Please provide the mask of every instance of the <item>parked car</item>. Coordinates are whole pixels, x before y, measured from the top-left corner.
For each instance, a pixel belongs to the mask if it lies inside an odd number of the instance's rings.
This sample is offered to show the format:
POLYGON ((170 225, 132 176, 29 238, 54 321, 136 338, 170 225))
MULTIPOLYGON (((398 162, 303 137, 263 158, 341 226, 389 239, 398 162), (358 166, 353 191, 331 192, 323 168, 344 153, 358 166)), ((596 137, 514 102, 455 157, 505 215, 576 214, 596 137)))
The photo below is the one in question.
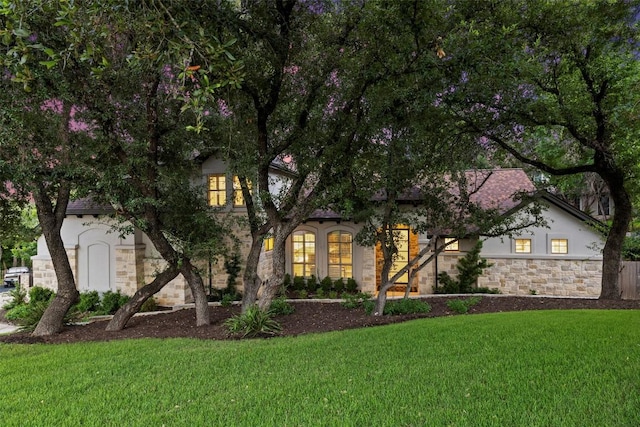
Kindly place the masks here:
POLYGON ((20 275, 30 273, 29 267, 12 267, 7 269, 5 273, 3 282, 5 287, 15 286, 19 281, 20 275))

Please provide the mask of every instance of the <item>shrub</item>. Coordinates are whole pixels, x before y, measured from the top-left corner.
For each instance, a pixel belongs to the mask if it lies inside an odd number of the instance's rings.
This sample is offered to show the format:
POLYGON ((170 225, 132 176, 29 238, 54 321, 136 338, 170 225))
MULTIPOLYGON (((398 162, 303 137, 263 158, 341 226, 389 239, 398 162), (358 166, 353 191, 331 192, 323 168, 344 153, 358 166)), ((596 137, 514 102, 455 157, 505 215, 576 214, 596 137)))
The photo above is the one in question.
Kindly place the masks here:
MULTIPOLYGON (((391 300, 386 303, 384 308, 383 315, 397 315, 408 314, 427 313, 431 311, 431 306, 423 300, 403 298, 398 300, 391 300)), ((367 314, 372 314, 376 304, 374 300, 369 300, 364 302, 364 307, 367 314)))
POLYGON ((422 300, 416 299, 403 298, 403 299, 387 301, 383 314, 388 315, 414 314, 419 313, 427 313, 431 310, 431 306, 426 302, 422 300))
POLYGON ((120 293, 120 291, 114 292, 108 291, 103 294, 100 310, 99 308, 98 313, 101 314, 113 314, 123 305, 130 299, 129 297, 120 293))
POLYGON ((354 293, 357 291, 358 287, 357 282, 352 278, 348 278, 345 287, 347 292, 354 293))
POLYGON ((157 303, 154 297, 150 297, 143 303, 139 311, 140 312, 148 312, 157 311, 158 307, 157 303))
POLYGON ((316 293, 314 298, 321 299, 325 297, 325 293, 323 289, 321 288, 319 288, 316 293))
POLYGON ((32 288, 29 292, 29 297, 30 303, 41 302, 49 302, 55 295, 53 291, 47 288, 37 286, 32 288))
POLYGON ((100 296, 97 291, 92 291, 90 292, 85 292, 81 293, 79 301, 72 309, 81 313, 94 312, 100 309, 100 296))
POLYGON ((278 334, 282 329, 279 323, 274 320, 271 312, 262 310, 258 307, 254 305, 244 313, 234 316, 226 320, 224 324, 228 329, 231 334, 235 334, 243 337, 241 338, 263 336, 273 336, 278 334))
POLYGON ((371 295, 366 293, 358 293, 356 294, 344 294, 343 297, 344 301, 341 303, 344 307, 349 308, 358 308, 363 306, 366 301, 370 300, 371 295))
POLYGON ((345 283, 343 279, 342 278, 338 278, 333 282, 334 290, 338 293, 340 293, 344 291, 345 287, 345 283))
POLYGON ((337 299, 338 295, 338 292, 334 290, 328 292, 328 298, 331 299, 337 299))
POLYGON ((235 299, 236 299, 236 297, 235 293, 224 293, 220 299, 220 303, 222 307, 230 307, 235 299))
POLYGON ((26 304, 26 292, 19 283, 16 283, 16 287, 8 292, 11 298, 2 308, 6 310, 10 310, 21 305, 26 304))
POLYGON ((316 277, 317 276, 312 275, 311 277, 307 279, 306 286, 306 290, 310 293, 315 293, 318 288, 318 281, 316 277))
POLYGON ((300 276, 295 276, 293 280, 293 288, 298 291, 301 290, 305 289, 306 285, 306 281, 304 277, 300 276))
POLYGON ((283 294, 284 293, 292 287, 292 282, 291 275, 287 273, 286 273, 283 278, 282 286, 283 290, 283 294))
POLYGON ((332 290, 334 284, 332 279, 331 278, 327 276, 328 277, 323 278, 320 283, 320 287, 324 292, 328 292, 332 290))
POLYGON ((269 308, 270 313, 275 316, 280 315, 287 315, 292 314, 295 310, 294 306, 289 303, 283 298, 277 298, 272 300, 271 304, 269 308))
POLYGON ((472 297, 465 300, 458 299, 452 300, 447 301, 447 306, 452 310, 460 314, 464 314, 468 312, 469 308, 477 304, 481 301, 481 297, 472 297))
POLYGON ((9 311, 4 315, 8 319, 14 321, 19 325, 21 330, 26 331, 34 331, 44 312, 47 308, 50 302, 49 300, 46 301, 34 301, 27 304, 20 305, 9 311))
POLYGON ((298 298, 303 299, 309 298, 308 297, 308 291, 306 290, 300 290, 296 292, 298 293, 297 294, 298 298))
POLYGON ((483 270, 491 266, 488 262, 479 256, 482 246, 482 242, 478 241, 472 250, 459 260, 457 265, 458 275, 456 279, 451 278, 448 273, 443 272, 438 275, 439 282, 442 282, 442 287, 437 289, 436 293, 473 293, 476 286, 478 277, 481 275, 483 270))

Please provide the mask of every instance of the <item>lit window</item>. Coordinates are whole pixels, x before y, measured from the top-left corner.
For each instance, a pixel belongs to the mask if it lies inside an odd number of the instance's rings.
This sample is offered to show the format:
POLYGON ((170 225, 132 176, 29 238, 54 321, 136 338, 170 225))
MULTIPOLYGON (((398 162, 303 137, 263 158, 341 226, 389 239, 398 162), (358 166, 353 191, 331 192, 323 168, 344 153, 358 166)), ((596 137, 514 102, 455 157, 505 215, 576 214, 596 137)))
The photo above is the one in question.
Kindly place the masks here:
POLYGON ((515 252, 518 253, 531 253, 531 239, 516 239, 515 242, 515 252))
POLYGON ((292 258, 292 269, 293 276, 305 277, 309 277, 316 274, 315 251, 315 234, 307 231, 298 231, 293 233, 292 238, 293 249, 292 258))
POLYGON ((353 277, 352 250, 352 234, 344 231, 335 231, 328 234, 327 238, 328 242, 328 276, 334 279, 343 278, 349 278, 353 277))
MULTIPOLYGON (((397 253, 389 273, 389 278, 392 277, 407 265, 410 259, 410 255, 409 234, 410 230, 408 226, 398 225, 393 231, 396 241, 396 245, 397 253)), ((407 285, 409 277, 407 271, 394 283, 397 284, 407 285)))
POLYGON ((265 251, 272 251, 274 246, 274 237, 272 236, 265 239, 264 240, 264 247, 265 251))
POLYGON ((568 240, 566 239, 551 239, 551 253, 554 254, 567 254, 568 252, 568 240))
POLYGON ((208 201, 210 206, 226 206, 226 178, 224 174, 215 174, 213 175, 209 175, 208 180, 208 201))
POLYGON ((455 238, 446 238, 444 239, 445 247, 444 251, 459 251, 459 241, 455 238))
MULTIPOLYGON (((234 206, 244 206, 245 202, 244 203, 244 198, 242 190, 238 176, 233 176, 233 189, 234 195, 233 193, 234 206)), ((252 187, 250 181, 247 181, 247 185, 250 191, 252 187)))

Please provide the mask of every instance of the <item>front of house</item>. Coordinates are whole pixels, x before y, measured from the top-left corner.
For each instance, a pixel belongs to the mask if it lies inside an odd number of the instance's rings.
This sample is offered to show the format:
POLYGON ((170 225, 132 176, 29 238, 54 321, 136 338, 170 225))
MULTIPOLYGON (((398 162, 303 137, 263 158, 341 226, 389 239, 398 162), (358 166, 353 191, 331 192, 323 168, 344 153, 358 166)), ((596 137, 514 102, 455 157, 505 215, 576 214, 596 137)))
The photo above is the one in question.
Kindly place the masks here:
MULTIPOLYGON (((544 295, 598 297, 600 290, 603 236, 591 228, 592 218, 545 192, 540 201, 547 207, 544 214, 548 227, 530 227, 517 236, 483 239, 482 256, 492 264, 479 279, 478 286, 498 289, 503 294, 518 295, 535 294, 544 295)), ((123 236, 113 230, 108 211, 81 200, 70 203, 62 229, 62 236, 80 291, 119 291, 128 295, 151 281, 164 264, 147 237, 139 231, 123 236)), ((380 285, 381 255, 379 249, 358 245, 354 238, 363 226, 329 211, 317 211, 293 232, 287 240, 286 261, 287 271, 291 276, 345 278, 354 278, 363 292, 375 293, 380 285)), ((427 295, 435 292, 438 273, 445 272, 455 275, 457 261, 475 245, 475 239, 465 239, 450 246, 432 262, 413 276, 410 284, 406 273, 397 281, 395 291, 410 285, 413 295, 427 295)), ((211 158, 202 165, 203 180, 207 185, 211 206, 226 207, 225 214, 244 215, 242 203, 234 177, 226 173, 225 164, 211 158)), ((530 190, 533 184, 521 169, 499 169, 491 172, 490 191, 478 195, 486 201, 496 199, 511 200, 517 191, 530 190)), ((399 252, 392 273, 402 267, 424 247, 432 243, 432 236, 414 233, 408 226, 398 226, 399 252)), ((56 289, 57 284, 50 257, 42 236, 38 242, 38 254, 33 257, 33 285, 56 289)), ((158 304, 168 306, 192 302, 190 289, 180 275, 155 296, 158 304)), ((212 267, 210 276, 207 268, 203 268, 205 284, 218 288, 225 287, 227 277, 221 262, 212 267)), ((258 271, 262 278, 269 277, 271 266, 271 240, 266 239, 258 271)), ((241 255, 247 255, 250 245, 249 231, 238 229, 237 236, 241 242, 241 255)))

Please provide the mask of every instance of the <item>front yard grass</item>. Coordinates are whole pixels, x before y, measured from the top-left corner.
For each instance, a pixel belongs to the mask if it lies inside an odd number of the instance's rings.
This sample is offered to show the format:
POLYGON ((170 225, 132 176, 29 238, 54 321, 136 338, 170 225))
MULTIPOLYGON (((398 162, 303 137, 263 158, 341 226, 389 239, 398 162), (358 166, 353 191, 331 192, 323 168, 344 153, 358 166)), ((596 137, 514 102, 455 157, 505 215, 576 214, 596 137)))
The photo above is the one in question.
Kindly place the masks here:
POLYGON ((4 426, 50 425, 63 426, 186 426, 201 425, 252 426, 432 426, 640 426, 640 311, 577 310, 503 313, 418 320, 395 325, 290 338, 224 342, 178 339, 156 340, 149 339, 63 345, 0 345, 0 424, 4 426))

